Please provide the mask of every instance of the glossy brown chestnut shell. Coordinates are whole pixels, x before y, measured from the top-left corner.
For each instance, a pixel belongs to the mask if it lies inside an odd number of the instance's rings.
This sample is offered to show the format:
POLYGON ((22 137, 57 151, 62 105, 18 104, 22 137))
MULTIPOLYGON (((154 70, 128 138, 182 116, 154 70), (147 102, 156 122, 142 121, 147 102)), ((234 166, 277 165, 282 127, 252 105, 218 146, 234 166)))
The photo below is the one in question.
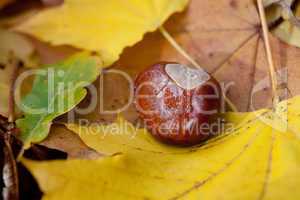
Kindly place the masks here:
POLYGON ((166 66, 169 64, 180 64, 176 63, 159 63, 152 66, 139 74, 135 81, 135 105, 140 117, 151 134, 164 142, 173 144, 184 145, 192 145, 197 144, 207 139, 212 135, 210 127, 214 119, 220 108, 221 96, 221 90, 219 84, 215 79, 205 72, 208 78, 200 84, 193 88, 186 89, 179 85, 166 71, 166 66))

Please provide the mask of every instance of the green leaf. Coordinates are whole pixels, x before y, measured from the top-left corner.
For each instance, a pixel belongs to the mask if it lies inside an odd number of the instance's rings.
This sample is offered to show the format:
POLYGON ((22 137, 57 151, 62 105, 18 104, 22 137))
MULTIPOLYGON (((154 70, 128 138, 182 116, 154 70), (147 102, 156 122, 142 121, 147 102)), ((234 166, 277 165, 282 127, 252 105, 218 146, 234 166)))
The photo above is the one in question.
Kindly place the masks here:
POLYGON ((21 101, 21 109, 25 114, 25 118, 17 120, 17 125, 21 130, 21 138, 26 148, 32 142, 36 143, 42 141, 47 136, 52 120, 62 114, 67 112, 77 105, 86 95, 87 91, 84 87, 88 85, 95 80, 100 73, 100 66, 98 60, 86 53, 82 53, 71 57, 63 62, 48 66, 47 68, 36 70, 37 75, 36 75, 31 92, 21 101))

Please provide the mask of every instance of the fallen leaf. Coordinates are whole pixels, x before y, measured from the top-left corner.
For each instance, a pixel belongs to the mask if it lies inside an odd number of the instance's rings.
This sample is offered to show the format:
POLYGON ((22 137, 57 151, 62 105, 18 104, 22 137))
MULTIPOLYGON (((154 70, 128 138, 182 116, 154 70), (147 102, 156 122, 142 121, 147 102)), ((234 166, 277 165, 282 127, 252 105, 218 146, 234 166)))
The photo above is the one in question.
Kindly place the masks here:
POLYGON ((12 77, 16 70, 12 66, 13 62, 22 62, 24 66, 30 67, 35 65, 36 61, 33 58, 34 49, 32 45, 22 36, 16 33, 6 30, 0 29, 0 41, 1 45, 0 50, 0 105, 0 115, 8 117, 9 93, 10 93, 11 81, 12 77))
POLYGON ((68 158, 71 159, 95 159, 104 156, 89 147, 84 143, 82 141, 78 136, 78 135, 67 129, 63 126, 56 125, 52 125, 50 132, 47 138, 39 144, 44 145, 46 145, 45 146, 63 151, 68 153, 68 158))
MULTIPOLYGON (((273 30, 273 33, 282 40, 287 43, 295 46, 300 47, 300 27, 297 26, 290 21, 289 20, 285 20, 280 24, 273 30)), ((296 9, 296 17, 300 17, 300 5, 298 2, 296 9)))
POLYGON ((32 67, 36 64, 36 60, 34 60, 33 53, 34 53, 34 49, 31 43, 23 36, 17 33, 16 33, 2 29, 0 29, 0 41, 1 45, 0 50, 0 63, 3 64, 9 63, 8 62, 11 57, 11 53, 12 54, 18 59, 22 61, 26 67, 32 67))
POLYGON ((7 117, 8 117, 8 113, 9 97, 9 93, 11 85, 11 79, 13 72, 14 74, 14 69, 9 67, 5 67, 4 69, 0 68, 0 105, 0 115, 7 117))
POLYGON ((95 80, 100 73, 100 62, 86 53, 82 53, 71 57, 63 62, 51 65, 41 71, 36 76, 31 92, 23 98, 20 107, 25 114, 25 118, 17 120, 17 125, 21 130, 21 138, 26 148, 32 142, 34 143, 42 141, 47 136, 53 119, 62 114, 67 112, 79 103, 85 96, 87 91, 83 88, 95 80))
POLYGON ((266 16, 268 24, 272 26, 272 24, 273 24, 282 17, 283 19, 288 20, 292 23, 300 25, 300 24, 297 19, 294 15, 293 12, 292 7, 295 1, 296 0, 263 0, 263 3, 266 10, 266 16))
POLYGON ((206 199, 300 199, 300 194, 297 189, 300 183, 300 179, 294 178, 300 176, 299 159, 300 148, 299 135, 300 96, 281 103, 277 106, 278 113, 268 110, 261 110, 250 113, 230 113, 225 115, 228 123, 234 123, 234 128, 225 132, 203 144, 189 148, 178 148, 164 145, 158 142, 144 129, 137 129, 127 122, 121 119, 117 122, 108 126, 100 125, 81 127, 75 124, 68 124, 68 128, 75 132, 91 147, 102 153, 111 154, 112 156, 97 160, 77 160, 42 162, 37 162, 25 160, 24 163, 37 179, 44 194, 43 199, 159 199, 196 199, 200 197, 206 199), (289 127, 284 130, 277 129, 275 124, 281 123, 283 127, 288 122, 289 127))
POLYGON ((175 12, 182 11, 187 4, 189 0, 150 0, 125 2, 121 0, 114 0, 108 1, 100 0, 90 0, 83 3, 75 0, 66 0, 63 5, 56 8, 45 10, 35 16, 22 24, 16 27, 16 30, 32 35, 44 41, 50 42, 54 45, 60 45, 67 44, 76 47, 89 50, 96 51, 101 55, 105 66, 109 66, 118 59, 119 55, 126 46, 131 46, 142 39, 144 33, 156 30, 169 16, 175 12))
POLYGON ((267 21, 269 26, 273 24, 282 17, 282 7, 280 5, 276 4, 273 3, 278 1, 275 0, 269 1, 264 0, 263 2, 264 4, 266 16, 267 21))

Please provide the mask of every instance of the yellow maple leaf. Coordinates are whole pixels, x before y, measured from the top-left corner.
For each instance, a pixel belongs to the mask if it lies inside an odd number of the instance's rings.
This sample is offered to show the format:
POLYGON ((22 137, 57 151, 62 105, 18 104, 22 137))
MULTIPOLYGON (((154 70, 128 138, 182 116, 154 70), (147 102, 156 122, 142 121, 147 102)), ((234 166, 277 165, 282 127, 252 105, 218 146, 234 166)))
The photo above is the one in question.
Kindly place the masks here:
POLYGON ((300 193, 298 189, 300 183, 300 153, 299 131, 300 127, 300 95, 277 105, 277 113, 266 109, 248 113, 232 113, 224 114, 228 124, 232 123, 234 128, 229 131, 227 126, 227 131, 203 144, 188 148, 181 148, 165 145, 158 142, 144 129, 137 129, 121 118, 115 123, 108 125, 81 126, 73 124, 65 125, 71 130, 78 134, 86 144, 100 152, 109 155, 98 160, 76 160, 39 162, 24 160, 24 163, 37 179, 44 194, 44 199, 159 199, 266 199, 274 200, 289 199, 300 199, 300 193))
POLYGON ((16 27, 16 30, 30 34, 40 39, 51 43, 55 45, 61 45, 65 44, 74 46, 80 48, 99 52, 106 66, 110 65, 117 60, 120 54, 125 47, 130 46, 141 40, 145 33, 156 30, 172 14, 183 10, 188 3, 188 0, 132 0, 128 1, 120 0, 87 0, 83 2, 76 0, 66 0, 62 6, 42 11, 38 14, 26 22, 16 27))

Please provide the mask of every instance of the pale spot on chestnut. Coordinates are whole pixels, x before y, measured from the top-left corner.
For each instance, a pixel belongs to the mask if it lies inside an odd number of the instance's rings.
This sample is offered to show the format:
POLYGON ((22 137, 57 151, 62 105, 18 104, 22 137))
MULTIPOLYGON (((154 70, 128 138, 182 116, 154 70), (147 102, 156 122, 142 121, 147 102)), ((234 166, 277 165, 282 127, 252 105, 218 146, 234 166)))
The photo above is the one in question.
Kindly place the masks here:
POLYGON ((190 90, 200 86, 200 85, 204 83, 210 79, 210 75, 207 73, 202 69, 193 69, 184 65, 180 64, 166 64, 165 69, 166 72, 175 83, 179 86, 183 88, 183 89, 190 90))

